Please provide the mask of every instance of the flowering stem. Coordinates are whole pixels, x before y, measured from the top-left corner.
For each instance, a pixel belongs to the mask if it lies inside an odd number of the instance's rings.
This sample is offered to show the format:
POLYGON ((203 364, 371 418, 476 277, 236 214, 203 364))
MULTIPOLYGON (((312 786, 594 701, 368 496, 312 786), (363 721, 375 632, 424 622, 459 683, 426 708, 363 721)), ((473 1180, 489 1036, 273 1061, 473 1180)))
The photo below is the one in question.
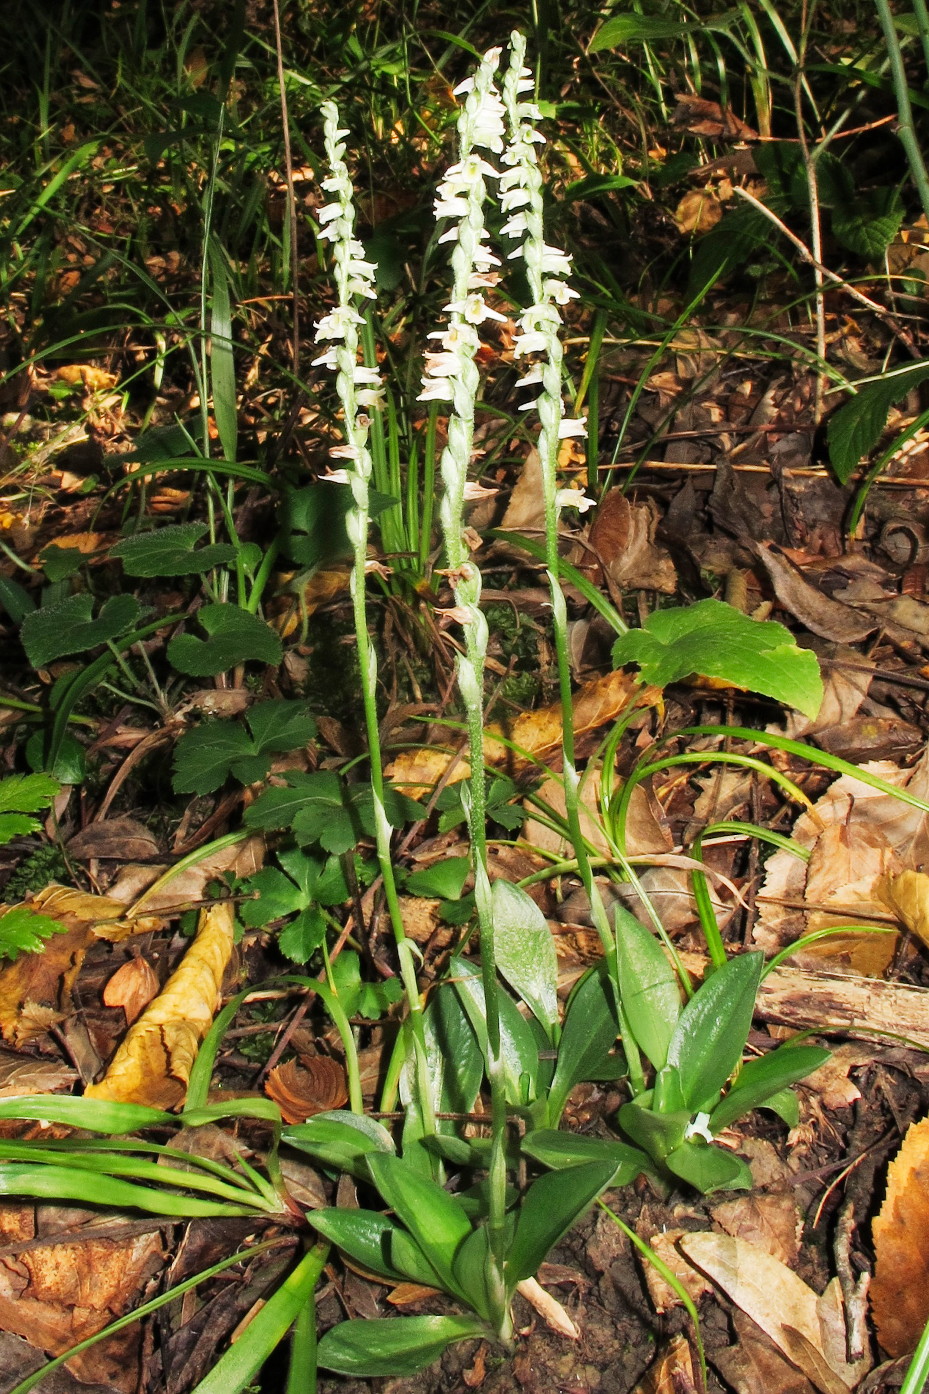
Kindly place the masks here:
POLYGON ((473 446, 475 404, 480 376, 474 357, 480 341, 475 326, 490 318, 504 318, 485 304, 481 290, 497 282, 492 268, 500 263, 487 249, 483 207, 487 191, 486 180, 499 175, 476 151, 477 146, 496 151, 502 150, 503 109, 493 80, 501 52, 494 48, 484 55, 475 75, 455 90, 468 95, 458 118, 459 162, 449 170, 439 189, 435 209, 437 218, 448 216, 457 220, 439 241, 454 240, 452 299, 446 310, 450 317, 448 327, 437 334, 441 351, 427 354, 422 401, 452 399, 447 442, 439 463, 444 486, 440 512, 456 617, 462 625, 465 651, 457 660, 457 679, 466 714, 470 767, 466 808, 471 843, 488 1049, 487 1072, 491 1097, 492 1142, 489 1169, 488 1235, 490 1250, 488 1284, 499 1336, 507 1341, 513 1333, 504 1275, 506 1251, 506 1098, 503 1071, 491 888, 487 867, 483 680, 488 638, 487 623, 480 608, 481 578, 479 568, 472 562, 464 516, 466 489, 473 446))
POLYGON ((531 71, 524 66, 526 39, 516 31, 511 35, 510 62, 503 83, 503 99, 508 119, 508 143, 502 162, 509 167, 500 180, 502 206, 512 214, 502 233, 523 240, 510 257, 523 257, 532 304, 520 317, 515 356, 532 353, 540 356, 519 385, 542 387, 539 397, 527 407, 538 409, 541 426, 538 444, 544 492, 545 554, 553 614, 553 633, 562 712, 562 746, 566 817, 580 875, 590 902, 592 917, 608 957, 612 958, 615 944, 605 908, 596 885, 580 820, 579 780, 576 765, 566 606, 559 580, 559 519, 562 506, 585 506, 589 501, 569 490, 558 490, 557 477, 560 440, 586 434, 584 422, 565 419, 562 391, 563 352, 559 337, 561 318, 559 307, 577 295, 562 279, 570 270, 571 258, 545 243, 543 223, 543 182, 535 146, 544 139, 530 124, 541 116, 533 102, 520 101, 520 94, 533 87, 531 71))
POLYGON ((427 1067, 422 1000, 417 981, 413 950, 405 934, 391 855, 391 829, 385 812, 383 768, 377 710, 377 657, 368 630, 366 603, 367 552, 369 519, 369 484, 373 466, 368 441, 370 422, 365 409, 380 407, 380 377, 375 368, 359 364, 359 326, 365 322, 355 306, 355 297, 374 298, 373 280, 376 267, 365 260, 363 247, 354 237, 353 187, 343 156, 345 151, 335 103, 323 103, 325 142, 331 173, 322 186, 336 198, 319 211, 320 237, 333 243, 338 307, 316 324, 316 341, 331 344, 313 363, 335 368, 337 393, 343 408, 345 444, 334 449, 331 454, 350 462, 346 474, 355 506, 347 513, 346 526, 354 557, 350 587, 365 719, 375 820, 375 843, 389 917, 395 939, 414 1046, 417 1105, 424 1134, 435 1133, 435 1119, 427 1067))

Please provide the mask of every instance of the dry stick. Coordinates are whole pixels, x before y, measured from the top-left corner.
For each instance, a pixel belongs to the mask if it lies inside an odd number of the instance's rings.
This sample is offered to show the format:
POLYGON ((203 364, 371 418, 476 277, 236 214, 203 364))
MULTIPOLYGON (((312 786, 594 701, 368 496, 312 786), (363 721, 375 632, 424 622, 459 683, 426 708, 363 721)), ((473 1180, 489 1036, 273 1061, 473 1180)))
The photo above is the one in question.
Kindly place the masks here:
POLYGON ((802 79, 799 72, 794 87, 794 100, 799 142, 805 172, 810 216, 812 251, 811 259, 813 268, 815 292, 814 301, 816 336, 816 352, 819 364, 815 378, 813 412, 814 425, 818 427, 820 423, 825 382, 826 340, 824 281, 822 262, 822 226, 816 158, 810 149, 803 126, 802 93, 802 79))
POLYGON ((914 359, 919 359, 921 355, 911 336, 887 309, 858 290, 842 277, 817 261, 812 252, 800 238, 790 230, 780 218, 760 200, 743 188, 735 184, 733 192, 753 207, 771 222, 793 245, 807 263, 820 272, 824 278, 843 289, 850 297, 880 317, 903 344, 914 359))

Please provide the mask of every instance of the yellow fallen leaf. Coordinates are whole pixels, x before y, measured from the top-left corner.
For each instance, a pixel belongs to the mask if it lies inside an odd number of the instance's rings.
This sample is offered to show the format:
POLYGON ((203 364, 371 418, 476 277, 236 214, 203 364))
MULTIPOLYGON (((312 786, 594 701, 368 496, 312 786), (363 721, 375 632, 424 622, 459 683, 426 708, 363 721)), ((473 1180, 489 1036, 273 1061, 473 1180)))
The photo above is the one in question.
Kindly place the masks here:
POLYGON ((114 387, 118 381, 118 376, 86 363, 59 366, 56 373, 58 379, 71 385, 82 383, 92 391, 108 390, 114 387))
POLYGON ((878 895, 908 929, 925 944, 929 946, 929 877, 926 873, 907 870, 895 875, 889 874, 881 877, 876 886, 878 895))
POLYGON ((221 901, 200 912, 197 934, 185 956, 161 992, 129 1030, 115 1054, 102 1081, 85 1088, 85 1096, 112 1101, 133 1102, 157 1108, 172 1108, 183 1100, 199 1046, 211 1024, 220 999, 222 978, 232 952, 234 919, 232 903, 221 901))
POLYGON ((926 1223, 929 1218, 929 1118, 911 1125, 896 1156, 888 1168, 886 1198, 871 1228, 876 1262, 869 1293, 872 1312, 880 1344, 891 1357, 906 1357, 914 1349, 929 1315, 928 1265, 925 1242, 926 1223))

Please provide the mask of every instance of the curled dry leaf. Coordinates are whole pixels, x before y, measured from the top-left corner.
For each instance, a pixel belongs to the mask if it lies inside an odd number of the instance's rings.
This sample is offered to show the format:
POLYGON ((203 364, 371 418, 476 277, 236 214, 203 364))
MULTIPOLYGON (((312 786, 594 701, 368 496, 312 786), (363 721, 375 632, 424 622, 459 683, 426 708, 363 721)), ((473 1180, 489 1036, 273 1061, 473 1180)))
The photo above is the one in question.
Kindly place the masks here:
POLYGON ((614 600, 620 599, 619 592, 622 587, 653 589, 666 594, 673 594, 677 587, 677 574, 669 553, 654 541, 660 517, 657 506, 651 498, 641 502, 630 502, 620 487, 609 490, 599 504, 589 532, 589 542, 601 562, 614 600))
POLYGON ((122 1007, 129 1025, 133 1023, 142 1011, 157 994, 160 986, 158 977, 148 960, 140 956, 128 960, 110 977, 103 991, 103 1000, 106 1006, 115 1008, 122 1007))
POLYGON ((719 223, 722 217, 722 207, 719 199, 713 188, 707 188, 691 190, 682 197, 674 213, 674 220, 679 232, 683 235, 691 234, 700 235, 708 232, 719 223))
POLYGON ((929 1119, 922 1119, 908 1129, 899 1152, 889 1166, 885 1200, 872 1228, 876 1260, 870 1291, 871 1307, 879 1342, 891 1357, 904 1357, 914 1349, 929 1315, 929 1254, 925 1243, 929 1222, 929 1119))
POLYGON ((701 1385, 697 1379, 689 1343, 683 1335, 673 1337, 667 1347, 652 1365, 637 1386, 633 1394, 696 1394, 701 1385))
POLYGON ((266 1094, 279 1105, 285 1122, 289 1124, 301 1123, 314 1114, 339 1108, 349 1099, 345 1069, 338 1061, 326 1056, 302 1056, 299 1064, 292 1060, 276 1067, 269 1072, 264 1085, 266 1094))
POLYGON ((128 1031, 102 1079, 84 1090, 87 1097, 142 1104, 157 1108, 171 1108, 183 1101, 192 1066, 201 1042, 209 1028, 219 1002, 223 975, 232 952, 234 917, 232 903, 223 900, 201 911, 197 933, 185 956, 163 990, 128 1031))

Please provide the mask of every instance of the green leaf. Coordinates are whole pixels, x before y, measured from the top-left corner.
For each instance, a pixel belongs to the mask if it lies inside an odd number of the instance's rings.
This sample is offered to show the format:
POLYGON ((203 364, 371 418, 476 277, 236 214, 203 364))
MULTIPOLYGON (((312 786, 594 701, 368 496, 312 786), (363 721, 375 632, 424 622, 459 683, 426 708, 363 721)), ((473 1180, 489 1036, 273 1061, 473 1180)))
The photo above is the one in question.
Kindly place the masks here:
POLYGON ((755 621, 724 602, 708 598, 688 607, 654 611, 646 620, 643 628, 629 631, 614 643, 613 660, 618 667, 631 662, 638 663, 644 681, 663 687, 694 674, 719 679, 781 701, 814 718, 822 704, 823 688, 818 663, 813 652, 798 648, 787 628, 774 621, 755 621))
MULTIPOLYGON (((352 547, 347 534, 346 518, 354 503, 350 485, 321 481, 298 490, 286 490, 280 506, 281 548, 286 556, 303 567, 313 570, 347 560, 351 556, 352 547)), ((374 519, 397 500, 372 489, 369 493, 369 515, 374 519)))
POLYGON ((704 1194, 723 1189, 751 1189, 754 1183, 750 1169, 746 1162, 726 1150, 700 1142, 686 1142, 666 1157, 664 1163, 668 1170, 704 1194))
POLYGON ((307 1213, 307 1222, 322 1235, 336 1245, 358 1264, 393 1281, 398 1281, 408 1276, 390 1262, 388 1243, 397 1226, 385 1216, 374 1210, 339 1208, 325 1208, 307 1213))
POLYGON ((820 1067, 830 1058, 831 1052, 825 1048, 784 1044, 760 1058, 750 1060, 743 1066, 733 1087, 711 1114, 709 1128, 715 1134, 820 1067))
POLYGON ((836 202, 831 215, 833 232, 842 245, 857 255, 873 261, 883 257, 889 245, 896 237, 905 216, 905 209, 897 188, 856 191, 851 198, 836 202))
POLYGON ((707 978, 683 1009, 668 1049, 667 1069, 677 1073, 685 1106, 693 1113, 711 1109, 718 1095, 740 1062, 750 1030, 764 959, 762 952, 739 954, 707 978))
POLYGON ((615 1187, 630 1184, 639 1175, 652 1169, 649 1157, 639 1149, 619 1141, 551 1129, 539 1129, 526 1134, 521 1143, 521 1150, 547 1167, 557 1170, 593 1162, 609 1163, 615 1168, 608 1186, 615 1187))
POLYGON ((501 878, 493 882, 492 897, 495 954, 498 970, 514 991, 533 1013, 554 1044, 559 1022, 557 991, 558 967, 553 935, 542 912, 526 891, 501 878))
POLYGON ((654 1112, 649 1105, 651 1101, 650 1092, 622 1105, 616 1118, 622 1130, 653 1159, 662 1163, 667 1156, 683 1144, 685 1134, 691 1120, 691 1112, 685 1109, 663 1113, 654 1112))
MULTIPOLYGON (((527 1021, 521 1016, 514 1002, 501 992, 498 996, 501 1054, 507 1101, 511 1106, 518 1107, 532 1101, 537 1095, 538 1067, 538 1044, 527 1021)), ((455 957, 450 962, 451 975, 486 1062, 488 1058, 488 1044, 483 986, 479 969, 465 960, 455 957)))
POLYGON ((26 1196, 122 1209, 138 1209, 144 1212, 180 1218, 246 1216, 255 1217, 256 1207, 246 1204, 229 1204, 135 1184, 87 1170, 62 1166, 10 1162, 0 1166, 0 1195, 20 1198, 26 1196))
POLYGON ((35 811, 50 805, 61 789, 57 780, 44 772, 28 775, 11 775, 0 779, 0 846, 15 838, 41 830, 41 822, 31 816, 35 811))
POLYGON ((396 1152, 393 1141, 386 1129, 376 1120, 344 1110, 336 1110, 316 1115, 305 1123, 285 1128, 282 1134, 282 1141, 307 1153, 324 1166, 346 1171, 367 1181, 369 1174, 363 1160, 372 1151, 396 1152))
POLYGON ((615 908, 619 984, 622 1009, 634 1041, 656 1070, 662 1070, 667 1061, 668 1047, 681 1012, 681 996, 677 978, 660 944, 653 934, 622 906, 615 908))
POLYGON ((658 15, 645 15, 635 12, 612 16, 601 25, 590 42, 589 52, 594 53, 607 49, 622 47, 632 44, 649 44, 670 39, 682 39, 686 37, 729 28, 736 17, 737 12, 732 11, 706 19, 701 24, 658 15))
POLYGON ((349 851, 360 841, 363 831, 357 811, 346 796, 344 783, 335 771, 319 771, 308 773, 293 770, 285 775, 287 788, 267 788, 244 814, 245 826, 267 830, 291 827, 298 842, 305 845, 317 843, 330 853, 339 854, 349 851))
POLYGON ((381 982, 362 981, 359 956, 356 951, 343 949, 333 964, 331 969, 338 996, 347 1015, 359 1015, 369 1020, 376 1020, 404 995, 400 977, 391 978, 381 982))
POLYGON ((449 857, 421 870, 410 873, 406 878, 403 887, 404 891, 412 895, 445 899, 457 901, 461 896, 470 868, 470 859, 466 857, 449 857))
POLYGON ((456 1341, 492 1334, 484 1324, 473 1316, 421 1316, 398 1318, 355 1319, 338 1324, 320 1339, 317 1355, 319 1365, 340 1374, 366 1378, 413 1375, 440 1357, 448 1345, 456 1341))
POLYGON ((36 952, 42 949, 46 940, 54 934, 67 932, 68 927, 54 919, 36 912, 24 905, 18 905, 0 915, 0 958, 15 960, 22 952, 36 952))
POLYGON ((96 619, 92 618, 93 596, 76 594, 32 612, 24 618, 20 631, 21 639, 30 663, 35 668, 41 668, 61 657, 84 652, 115 638, 132 628, 141 616, 141 608, 135 598, 129 595, 113 595, 103 605, 96 619))
POLYGON ((6 613, 14 625, 20 625, 25 617, 36 609, 35 603, 31 596, 21 585, 7 577, 0 575, 0 606, 6 613))
POLYGON ((616 1169, 610 1160, 593 1162, 548 1173, 534 1182, 527 1191, 520 1206, 515 1232, 506 1263, 507 1287, 513 1289, 519 1281, 534 1276, 550 1250, 567 1232, 592 1202, 610 1183, 616 1169))
POLYGON ((50 762, 49 753, 50 740, 48 732, 36 731, 26 742, 25 752, 27 761, 33 770, 50 775, 62 784, 73 785, 82 783, 87 773, 87 757, 85 749, 76 738, 67 731, 63 734, 57 752, 50 762))
MULTIPOLYGON (((473 1108, 483 1076, 483 1058, 478 1041, 462 1002, 451 984, 440 984, 430 995, 423 1022, 426 1048, 426 1066, 434 1112, 467 1114, 473 1108)), ((401 1099, 405 1105, 414 1103, 416 1084, 415 1057, 412 1049, 406 1060, 401 1078, 401 1099)), ((436 1124, 438 1131, 453 1134, 456 1126, 451 1120, 439 1120, 436 1124)))
POLYGON ((369 1170, 380 1193, 422 1249, 450 1292, 459 1292, 453 1269, 454 1258, 460 1246, 471 1232, 470 1222, 452 1197, 436 1183, 416 1173, 400 1158, 382 1153, 370 1153, 367 1159, 369 1170))
MULTIPOLYGON (((588 971, 575 987, 569 1000, 559 1043, 556 1067, 548 1093, 549 1121, 555 1125, 560 1118, 570 1092, 577 1083, 598 1076, 619 1032, 614 990, 605 963, 588 971)), ((625 1058, 618 1055, 615 1060, 615 1078, 625 1073, 625 1058)))
MULTIPOLYGON (((237 1394, 252 1382, 269 1356, 286 1335, 307 1305, 313 1303, 313 1292, 326 1260, 328 1249, 327 1245, 315 1245, 267 1301, 254 1314, 245 1329, 190 1394, 237 1394)), ((311 1387, 307 1376, 307 1391, 311 1387)))
POLYGON ((489 1278, 491 1270, 491 1259, 488 1230, 484 1224, 472 1231, 461 1246, 455 1258, 454 1271, 461 1291, 466 1295, 468 1302, 478 1314, 488 1320, 492 1319, 494 1304, 489 1285, 489 1278))
POLYGON ((202 607, 195 618, 209 636, 205 640, 191 634, 176 635, 167 644, 168 661, 180 672, 195 677, 215 676, 241 663, 253 660, 274 666, 280 662, 282 654, 281 640, 272 628, 258 617, 232 605, 213 604, 202 607))
POLYGON ((204 573, 214 567, 231 563, 236 555, 235 546, 229 543, 209 544, 197 550, 196 544, 209 530, 209 525, 204 521, 168 525, 151 532, 137 534, 124 539, 111 548, 110 555, 121 560, 126 574, 135 577, 172 577, 204 573))
POLYGON ((840 483, 846 483, 864 457, 868 456, 877 444, 886 426, 889 410, 929 376, 929 362, 919 361, 863 385, 854 397, 830 416, 827 428, 827 440, 830 462, 840 483))
POLYGON ((139 1105, 110 1102, 82 1097, 52 1095, 0 1097, 0 1119, 18 1119, 59 1123, 89 1131, 107 1134, 125 1134, 152 1127, 177 1126, 177 1115, 139 1105))
POLYGON ((297 964, 306 964, 325 941, 327 929, 327 922, 320 908, 314 905, 303 911, 281 930, 278 936, 278 945, 282 953, 293 962, 297 964))
POLYGON ((307 744, 316 733, 316 725, 303 702, 279 699, 259 703, 247 713, 248 733, 238 721, 218 721, 204 724, 184 733, 175 746, 173 788, 178 793, 208 794, 219 788, 231 774, 244 784, 253 783, 267 776, 273 754, 291 751, 307 744))
POLYGON ((44 547, 39 554, 39 562, 49 582, 53 584, 76 574, 89 560, 88 555, 76 548, 62 547, 52 542, 44 547))

